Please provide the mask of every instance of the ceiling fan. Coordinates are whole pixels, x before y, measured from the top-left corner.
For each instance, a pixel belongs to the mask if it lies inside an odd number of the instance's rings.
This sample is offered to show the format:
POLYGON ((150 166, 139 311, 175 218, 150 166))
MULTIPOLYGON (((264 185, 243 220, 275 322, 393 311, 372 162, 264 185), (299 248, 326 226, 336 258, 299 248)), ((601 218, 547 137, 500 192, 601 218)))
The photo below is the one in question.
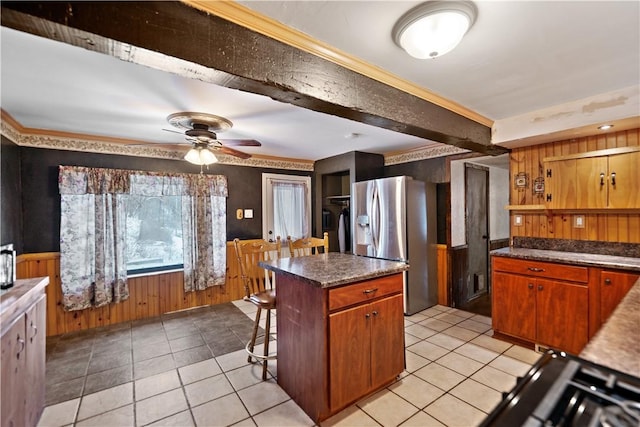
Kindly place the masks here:
POLYGON ((209 164, 214 163, 218 161, 214 154, 215 151, 245 159, 251 158, 250 154, 228 147, 231 146, 261 146, 261 142, 251 139, 218 139, 216 132, 222 132, 230 129, 233 125, 231 121, 225 118, 211 114, 195 112, 180 112, 169 115, 167 118, 169 124, 183 132, 179 132, 171 129, 162 129, 166 131, 180 133, 184 134, 187 141, 191 143, 192 147, 185 156, 185 160, 198 165, 209 164))

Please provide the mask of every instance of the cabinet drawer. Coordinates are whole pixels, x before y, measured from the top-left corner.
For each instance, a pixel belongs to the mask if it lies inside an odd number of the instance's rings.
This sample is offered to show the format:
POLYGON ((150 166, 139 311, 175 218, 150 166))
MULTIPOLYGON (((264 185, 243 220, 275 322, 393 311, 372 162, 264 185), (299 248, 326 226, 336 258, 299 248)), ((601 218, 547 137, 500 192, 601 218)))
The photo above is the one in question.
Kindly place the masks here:
POLYGON ((532 277, 541 277, 559 280, 586 283, 588 282, 588 268, 584 267, 535 261, 515 259, 506 257, 498 257, 494 256, 492 259, 492 266, 493 270, 506 272, 524 275, 532 277))
POLYGON ((402 273, 401 273, 370 280, 335 288, 329 289, 329 310, 331 311, 353 305, 366 302, 388 295, 398 293, 402 293, 403 287, 402 273))

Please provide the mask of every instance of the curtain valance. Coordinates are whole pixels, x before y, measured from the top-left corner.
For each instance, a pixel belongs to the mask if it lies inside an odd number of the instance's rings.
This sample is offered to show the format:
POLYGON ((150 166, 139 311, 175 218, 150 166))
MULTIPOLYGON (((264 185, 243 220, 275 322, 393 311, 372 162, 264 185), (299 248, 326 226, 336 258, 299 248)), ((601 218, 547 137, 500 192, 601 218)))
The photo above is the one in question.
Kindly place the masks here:
POLYGON ((217 196, 228 197, 227 178, 223 175, 188 174, 178 173, 164 173, 145 171, 69 166, 59 166, 59 186, 60 194, 71 195, 96 194, 126 194, 150 196, 168 196, 173 195, 196 196, 217 196))

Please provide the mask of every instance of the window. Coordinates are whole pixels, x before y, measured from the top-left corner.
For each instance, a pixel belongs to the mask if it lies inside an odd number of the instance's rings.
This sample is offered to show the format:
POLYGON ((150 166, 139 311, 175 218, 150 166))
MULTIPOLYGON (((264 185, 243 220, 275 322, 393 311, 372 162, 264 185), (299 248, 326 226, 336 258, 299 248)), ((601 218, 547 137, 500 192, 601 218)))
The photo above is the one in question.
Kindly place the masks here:
POLYGON ((269 240, 279 235, 284 240, 289 235, 293 240, 310 236, 310 208, 311 204, 310 195, 310 177, 272 174, 263 174, 263 233, 269 240))
POLYGON ((174 269, 183 267, 183 247, 181 209, 181 196, 162 196, 154 197, 129 195, 124 197, 126 217, 126 262, 128 274, 133 274, 174 269))

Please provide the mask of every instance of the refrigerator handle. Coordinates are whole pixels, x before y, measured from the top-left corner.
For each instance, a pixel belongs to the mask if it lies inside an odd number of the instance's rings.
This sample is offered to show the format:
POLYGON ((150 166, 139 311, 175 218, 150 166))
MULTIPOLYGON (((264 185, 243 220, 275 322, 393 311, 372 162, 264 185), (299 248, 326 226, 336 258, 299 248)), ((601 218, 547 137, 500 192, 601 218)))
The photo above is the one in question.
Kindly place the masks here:
POLYGON ((377 185, 374 185, 373 198, 371 217, 371 223, 372 245, 375 252, 374 256, 377 256, 379 252, 379 233, 380 223, 379 225, 380 217, 380 207, 379 190, 377 185))

